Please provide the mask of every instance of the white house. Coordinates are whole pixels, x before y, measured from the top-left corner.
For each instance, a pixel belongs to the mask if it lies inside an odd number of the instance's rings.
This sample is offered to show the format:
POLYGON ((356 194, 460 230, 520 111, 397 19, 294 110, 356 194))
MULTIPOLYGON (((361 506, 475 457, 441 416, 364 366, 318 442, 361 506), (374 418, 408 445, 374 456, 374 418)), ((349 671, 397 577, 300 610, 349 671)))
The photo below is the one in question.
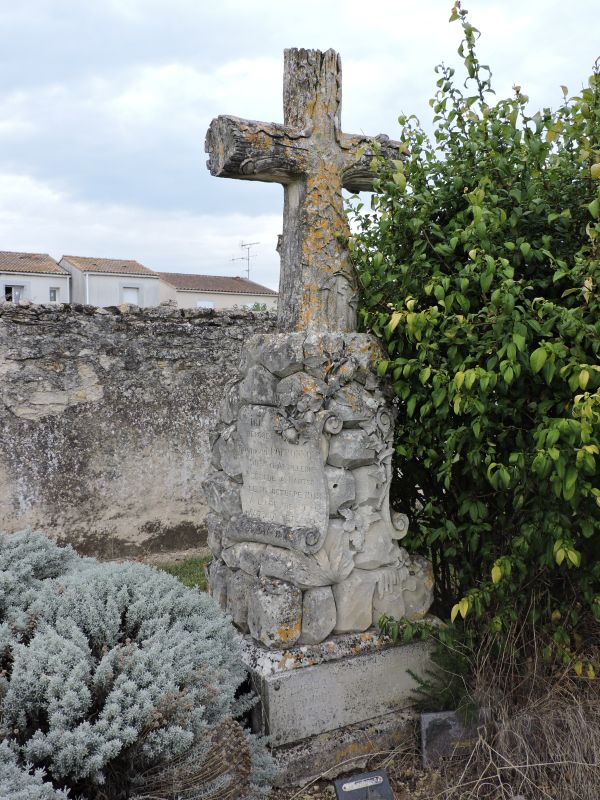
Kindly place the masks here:
POLYGON ((244 278, 163 272, 157 272, 160 279, 160 302, 174 300, 179 308, 207 308, 220 309, 238 307, 251 307, 257 304, 266 306, 267 311, 276 309, 278 295, 275 291, 244 278))
POLYGON ((145 307, 158 306, 160 302, 158 274, 134 260, 128 260, 82 257, 64 255, 59 263, 71 275, 71 288, 72 302, 104 307, 127 303, 145 307))
POLYGON ((19 302, 19 300, 29 300, 35 303, 70 303, 70 278, 68 272, 59 266, 57 262, 47 254, 0 251, 0 301, 19 302))

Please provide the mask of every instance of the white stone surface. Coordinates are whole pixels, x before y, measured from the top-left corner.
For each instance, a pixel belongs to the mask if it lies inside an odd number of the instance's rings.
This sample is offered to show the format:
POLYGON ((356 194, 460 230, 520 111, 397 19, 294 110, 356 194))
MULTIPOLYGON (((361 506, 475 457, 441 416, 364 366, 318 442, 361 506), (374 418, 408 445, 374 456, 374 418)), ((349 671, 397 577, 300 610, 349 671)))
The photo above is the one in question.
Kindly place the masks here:
POLYGON ((332 631, 336 622, 336 608, 333 593, 331 587, 327 586, 307 590, 303 593, 302 614, 302 626, 299 644, 316 644, 324 640, 332 631))
POLYGON ((335 628, 335 633, 344 633, 354 631, 364 631, 372 625, 372 610, 373 596, 378 577, 376 569, 372 571, 359 569, 354 569, 347 579, 335 585, 333 589, 337 612, 337 616, 335 628))
POLYGON ((222 550, 221 557, 226 564, 231 568, 240 569, 253 576, 257 576, 266 545, 252 542, 241 542, 222 550))
POLYGON ((365 505, 378 508, 383 500, 383 496, 386 489, 386 471, 383 465, 371 464, 373 465, 359 467, 351 471, 355 481, 355 486, 356 504, 360 506, 365 505))
POLYGON ((330 465, 351 469, 373 463, 376 455, 368 436, 362 429, 343 429, 340 433, 331 437, 328 460, 330 465))
POLYGON ((329 512, 331 516, 337 514, 340 507, 351 503, 355 498, 355 484, 354 477, 351 471, 346 470, 328 465, 325 465, 325 473, 328 487, 329 497, 329 512))
POLYGON ((296 587, 286 582, 269 578, 263 578, 258 581, 248 598, 248 626, 251 636, 268 647, 288 648, 294 645, 298 640, 301 632, 302 610, 302 592, 296 587))
POLYGON ((228 567, 222 562, 214 558, 209 567, 209 593, 220 606, 224 611, 227 607, 227 579, 229 572, 228 567))
POLYGON ((277 746, 295 742, 356 723, 408 708, 414 700, 410 692, 417 684, 407 671, 422 673, 429 663, 429 646, 420 642, 391 647, 378 651, 267 675, 250 665, 251 677, 261 699, 262 713, 260 732, 270 735, 273 743, 277 746))
POLYGON ((238 426, 241 459, 244 482, 241 491, 241 501, 244 514, 261 520, 294 526, 315 527, 325 535, 328 519, 328 495, 320 443, 313 439, 292 444, 275 431, 275 410, 262 406, 244 406, 240 411, 238 426))
POLYGON ((260 572, 261 576, 268 576, 275 577, 292 582, 303 589, 329 585, 343 580, 348 577, 353 568, 353 559, 347 544, 347 539, 339 535, 332 535, 328 533, 323 547, 313 555, 306 555, 299 552, 276 547, 268 546, 262 556, 260 572))
POLYGON ((352 382, 337 390, 330 401, 328 408, 342 420, 347 427, 357 426, 361 421, 369 420, 377 411, 379 405, 372 393, 368 392, 363 386, 356 382, 352 382))
POLYGON ((398 559, 399 549, 396 541, 392 539, 393 530, 392 525, 385 520, 379 519, 368 527, 361 552, 356 553, 354 558, 355 566, 362 569, 370 570, 395 563, 398 559))
POLYGON ((256 585, 257 579, 241 570, 228 570, 227 579, 226 583, 227 593, 226 609, 228 614, 230 614, 235 625, 244 632, 248 632, 248 625, 247 621, 248 611, 248 601, 249 595, 256 585))
POLYGON ((254 403, 263 405, 272 406, 276 404, 275 390, 278 382, 277 378, 261 365, 253 365, 248 371, 246 375, 239 385, 239 396, 241 401, 247 403, 254 403))
POLYGON ((241 512, 240 487, 237 483, 232 480, 223 472, 219 471, 211 474, 203 481, 202 486, 206 500, 210 508, 227 519, 241 512))

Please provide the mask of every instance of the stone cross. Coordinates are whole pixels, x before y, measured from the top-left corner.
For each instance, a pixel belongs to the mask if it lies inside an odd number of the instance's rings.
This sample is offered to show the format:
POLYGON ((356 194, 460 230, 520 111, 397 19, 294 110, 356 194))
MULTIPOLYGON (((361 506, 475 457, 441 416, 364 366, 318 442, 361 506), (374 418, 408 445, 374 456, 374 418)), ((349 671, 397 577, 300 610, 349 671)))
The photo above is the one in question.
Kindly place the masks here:
MULTIPOLYGON (((231 116, 220 116, 212 121, 207 134, 205 150, 209 153, 208 168, 214 176, 282 183, 284 187, 283 233, 278 248, 281 259, 278 323, 281 331, 355 331, 357 292, 356 278, 344 239, 350 234, 343 206, 342 188, 355 192, 372 189, 374 174, 370 168, 373 151, 373 138, 341 132, 341 63, 339 55, 331 49, 325 52, 294 48, 285 50, 283 99, 284 103, 284 124, 250 121, 231 116)), ((386 158, 399 158, 399 144, 382 135, 376 137, 386 158)))

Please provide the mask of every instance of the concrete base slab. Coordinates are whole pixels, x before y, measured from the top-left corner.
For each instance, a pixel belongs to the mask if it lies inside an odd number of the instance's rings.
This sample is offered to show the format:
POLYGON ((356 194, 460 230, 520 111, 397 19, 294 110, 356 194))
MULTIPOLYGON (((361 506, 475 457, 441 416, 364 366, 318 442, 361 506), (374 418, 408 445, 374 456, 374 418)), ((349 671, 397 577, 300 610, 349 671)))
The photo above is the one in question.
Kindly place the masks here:
POLYGON ((335 636, 317 645, 303 645, 284 650, 265 649, 249 638, 245 637, 244 658, 259 701, 253 712, 253 731, 270 737, 273 752, 282 769, 280 786, 302 784, 325 772, 330 778, 344 771, 362 767, 375 751, 393 749, 406 734, 407 727, 415 717, 410 709, 416 682, 409 672, 422 673, 429 664, 430 646, 425 643, 395 644, 372 629, 364 633, 335 636))
POLYGON ((304 785, 316 779, 331 780, 347 772, 354 773, 367 767, 370 759, 379 754, 383 755, 413 740, 417 723, 417 715, 409 710, 386 715, 377 719, 348 726, 338 730, 311 737, 295 744, 273 748, 273 754, 279 771, 274 785, 281 788, 304 785))

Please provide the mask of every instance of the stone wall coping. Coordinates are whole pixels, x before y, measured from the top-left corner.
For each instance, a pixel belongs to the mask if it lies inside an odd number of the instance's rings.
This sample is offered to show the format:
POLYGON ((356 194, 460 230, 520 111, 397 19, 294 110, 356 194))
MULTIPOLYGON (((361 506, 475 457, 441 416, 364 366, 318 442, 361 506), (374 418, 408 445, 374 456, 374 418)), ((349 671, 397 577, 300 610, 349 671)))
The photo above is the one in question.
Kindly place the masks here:
POLYGON ((73 303, 35 304, 25 299, 16 304, 11 302, 0 302, 0 319, 17 322, 49 315, 65 317, 72 315, 108 317, 118 318, 127 317, 145 321, 160 320, 169 320, 175 322, 204 321, 208 323, 226 325, 241 321, 267 321, 276 319, 276 313, 267 311, 252 311, 248 309, 185 309, 162 306, 143 308, 134 305, 122 304, 117 306, 103 307, 73 303))

